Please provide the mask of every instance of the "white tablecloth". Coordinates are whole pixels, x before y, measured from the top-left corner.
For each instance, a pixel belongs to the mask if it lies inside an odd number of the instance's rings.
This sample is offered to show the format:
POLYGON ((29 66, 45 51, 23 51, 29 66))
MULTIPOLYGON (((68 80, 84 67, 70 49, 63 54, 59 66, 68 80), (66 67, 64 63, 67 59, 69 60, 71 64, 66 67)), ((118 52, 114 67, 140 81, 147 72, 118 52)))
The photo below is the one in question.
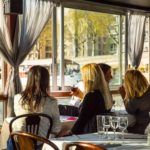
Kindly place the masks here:
MULTIPOLYGON (((78 135, 79 136, 75 135, 54 139, 50 139, 51 141, 57 145, 60 150, 64 150, 65 149, 65 145, 70 142, 78 141, 82 141, 90 143, 94 143, 96 144, 105 146, 108 150, 140 150, 150 150, 150 146, 147 145, 147 140, 145 135, 129 134, 127 133, 126 132, 124 141, 122 141, 120 133, 118 133, 118 140, 117 138, 114 142, 113 137, 113 136, 112 132, 109 132, 109 138, 111 139, 104 139, 106 138, 100 139, 97 133, 90 134, 78 135)), ((52 150, 52 148, 46 144, 45 143, 42 150, 52 150)))

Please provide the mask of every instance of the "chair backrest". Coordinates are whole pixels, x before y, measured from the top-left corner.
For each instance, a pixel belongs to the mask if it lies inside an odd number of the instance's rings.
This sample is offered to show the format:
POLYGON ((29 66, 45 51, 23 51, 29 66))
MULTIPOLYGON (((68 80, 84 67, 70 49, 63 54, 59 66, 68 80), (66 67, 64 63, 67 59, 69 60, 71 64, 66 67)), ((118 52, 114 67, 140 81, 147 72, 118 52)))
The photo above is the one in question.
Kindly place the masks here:
POLYGON ((93 143, 79 142, 72 142, 67 144, 66 143, 65 150, 69 150, 73 148, 74 146, 76 149, 77 150, 105 150, 107 149, 99 145, 91 144, 93 143))
POLYGON ((10 135, 12 140, 13 146, 15 150, 34 150, 41 149, 44 143, 48 144, 51 147, 55 150, 59 150, 59 148, 52 142, 45 138, 29 133, 21 132, 12 132, 10 135), (38 143, 39 143, 39 145, 35 144, 38 143))
POLYGON ((25 120, 25 132, 31 133, 37 135, 38 135, 39 130, 40 122, 42 118, 46 118, 48 120, 49 124, 47 132, 46 138, 49 138, 49 135, 51 131, 53 123, 52 119, 49 115, 41 113, 32 113, 28 114, 25 114, 17 116, 11 120, 11 121, 9 125, 10 134, 13 130, 13 125, 15 121, 20 119, 20 118, 25 120))
POLYGON ((60 105, 62 104, 58 105, 60 114, 61 115, 73 116, 78 117, 79 115, 79 108, 75 106, 65 105, 60 105))

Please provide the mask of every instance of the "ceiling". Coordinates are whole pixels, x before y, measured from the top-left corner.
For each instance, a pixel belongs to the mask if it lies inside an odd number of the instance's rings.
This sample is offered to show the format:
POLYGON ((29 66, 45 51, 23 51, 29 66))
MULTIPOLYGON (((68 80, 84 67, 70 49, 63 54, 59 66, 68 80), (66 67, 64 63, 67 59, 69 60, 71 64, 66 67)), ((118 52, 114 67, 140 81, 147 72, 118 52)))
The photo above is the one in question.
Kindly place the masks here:
POLYGON ((112 5, 116 6, 123 7, 131 9, 136 9, 145 10, 149 12, 150 12, 150 0, 86 0, 88 1, 101 3, 106 4, 112 5))

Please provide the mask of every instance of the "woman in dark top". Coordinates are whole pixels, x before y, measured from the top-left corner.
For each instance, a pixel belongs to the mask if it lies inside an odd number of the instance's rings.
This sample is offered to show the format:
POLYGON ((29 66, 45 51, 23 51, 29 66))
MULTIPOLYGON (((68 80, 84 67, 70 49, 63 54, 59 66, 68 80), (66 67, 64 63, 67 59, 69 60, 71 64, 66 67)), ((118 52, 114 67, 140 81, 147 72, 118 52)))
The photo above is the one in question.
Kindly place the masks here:
POLYGON ((150 110, 150 87, 147 80, 146 79, 139 70, 128 70, 125 75, 125 77, 124 86, 123 86, 119 89, 120 91, 121 96, 123 97, 126 110, 128 113, 134 115, 136 119, 136 121, 134 125, 127 128, 128 130, 128 132, 135 133, 144 134, 146 128, 150 120, 149 114, 150 110))
POLYGON ((95 119, 96 115, 101 114, 107 113, 108 112, 105 107, 104 99, 100 91, 99 90, 95 90, 92 92, 90 92, 86 94, 84 98, 83 103, 81 103, 80 108, 79 107, 80 113, 79 118, 75 124, 74 125, 71 131, 75 134, 81 134, 85 133, 96 132, 96 124, 95 119))
POLYGON ((109 100, 111 97, 108 91, 109 90, 106 84, 106 82, 102 71, 99 65, 92 63, 94 64, 88 64, 82 67, 81 70, 82 78, 84 86, 84 97, 79 109, 80 110, 78 119, 74 125, 71 131, 74 134, 80 134, 96 132, 96 115, 108 113, 111 107, 112 107, 112 103, 109 100))

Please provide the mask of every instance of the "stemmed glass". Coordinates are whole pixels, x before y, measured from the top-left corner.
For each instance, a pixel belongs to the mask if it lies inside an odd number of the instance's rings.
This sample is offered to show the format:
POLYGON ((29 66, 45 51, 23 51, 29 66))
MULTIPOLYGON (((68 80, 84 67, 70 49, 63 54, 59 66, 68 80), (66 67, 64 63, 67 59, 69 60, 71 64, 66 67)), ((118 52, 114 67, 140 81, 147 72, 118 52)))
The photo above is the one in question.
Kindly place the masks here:
POLYGON ((106 116, 108 115, 104 116, 103 123, 103 125, 106 130, 106 138, 108 138, 108 130, 110 127, 110 116, 106 116))
POLYGON ((104 116, 102 115, 98 115, 96 116, 97 124, 97 130, 99 137, 99 139, 103 139, 102 138, 104 134, 104 128, 103 124, 104 116))
POLYGON ((121 130, 122 136, 123 142, 124 140, 124 132, 126 129, 128 125, 128 118, 126 117, 119 117, 119 129, 121 130))
MULTIPOLYGON (((75 87, 75 85, 73 85, 70 90, 72 92, 76 92, 78 88, 79 87, 75 87)), ((74 100, 74 95, 72 95, 72 100, 74 100)))
POLYGON ((112 116, 110 118, 110 124, 114 132, 114 138, 116 141, 116 129, 118 128, 119 124, 119 118, 120 117, 112 116))

